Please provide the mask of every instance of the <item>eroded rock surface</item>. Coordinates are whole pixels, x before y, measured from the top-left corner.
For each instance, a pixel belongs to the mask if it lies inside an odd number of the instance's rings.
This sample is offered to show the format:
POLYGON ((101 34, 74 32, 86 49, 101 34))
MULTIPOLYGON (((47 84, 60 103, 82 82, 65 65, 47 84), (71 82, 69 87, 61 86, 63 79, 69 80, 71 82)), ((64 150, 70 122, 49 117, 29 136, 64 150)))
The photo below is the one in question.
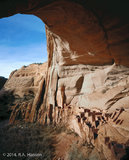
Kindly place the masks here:
POLYGON ((63 108, 56 106, 53 111, 53 108, 51 104, 48 108, 48 112, 40 112, 39 115, 39 119, 38 121, 42 124, 49 124, 53 122, 53 123, 57 125, 58 124, 64 123, 68 125, 70 129, 73 129, 82 139, 83 137, 84 144, 85 142, 89 145, 93 144, 92 145, 96 148, 98 153, 102 153, 107 160, 114 159, 119 159, 126 153, 125 150, 128 146, 129 134, 128 125, 129 123, 127 118, 129 113, 122 108, 121 109, 117 109, 113 112, 111 112, 95 109, 86 109, 79 107, 80 108, 73 106, 69 105, 68 107, 65 103, 63 108))
POLYGON ((60 66, 56 63, 56 67, 51 69, 50 76, 52 78, 49 82, 47 95, 46 99, 46 105, 42 104, 39 110, 38 115, 37 121, 42 124, 59 124, 63 123, 68 125, 68 127, 72 129, 82 138, 90 145, 91 144, 100 152, 104 154, 105 159, 119 159, 126 153, 125 151, 128 146, 129 138, 129 121, 128 123, 129 109, 128 105, 129 103, 129 92, 128 88, 129 82, 129 68, 115 64, 111 65, 100 66, 82 65, 64 66, 60 66))
MULTIPOLYGON (((126 148, 129 144, 129 128, 128 124, 129 108, 129 92, 128 88, 129 84, 129 16, 128 4, 127 1, 122 2, 118 0, 99 1, 93 0, 88 1, 72 0, 69 1, 65 0, 30 0, 18 1, 14 0, 11 2, 2 0, 0 3, 0 17, 6 17, 18 13, 33 14, 41 18, 46 25, 46 30, 48 54, 48 66, 46 78, 42 80, 38 92, 33 89, 33 92, 36 93, 34 103, 29 105, 22 104, 21 109, 22 114, 17 111, 17 104, 14 108, 11 117, 16 114, 17 118, 26 119, 32 122, 37 121, 42 124, 59 123, 67 123, 69 127, 75 131, 85 140, 95 146, 98 151, 103 153, 106 159, 120 159, 125 153, 126 148)), ((26 83, 32 91, 34 80, 27 78, 22 78, 19 84, 23 84, 24 88, 26 88, 26 83), (25 85, 22 80, 27 80, 25 85)), ((20 91, 18 87, 17 93, 20 95, 27 91, 20 91)), ((13 123, 15 119, 11 118, 13 123)))
POLYGON ((9 79, 4 86, 5 91, 6 90, 10 90, 13 91, 14 94, 22 98, 26 95, 27 95, 31 94, 35 96, 37 92, 39 85, 43 77, 45 77, 47 70, 47 63, 42 63, 44 64, 31 64, 28 66, 23 66, 21 69, 13 71, 10 75, 9 79))
MULTIPOLYGON (((10 75, 9 79, 8 80, 5 84, 3 89, 1 90, 0 95, 1 101, 3 101, 3 104, 6 100, 6 96, 7 97, 10 97, 11 94, 13 98, 12 101, 8 102, 11 106, 12 111, 10 119, 10 123, 14 123, 17 120, 23 120, 25 119, 26 121, 30 120, 30 114, 34 116, 35 116, 35 112, 37 111, 41 104, 42 103, 45 90, 45 83, 47 68, 47 61, 46 63, 40 64, 32 64, 28 66, 23 66, 21 69, 13 71, 10 75), (33 113, 30 112, 33 111, 33 113)), ((7 102, 8 101, 10 100, 7 98, 7 102)))

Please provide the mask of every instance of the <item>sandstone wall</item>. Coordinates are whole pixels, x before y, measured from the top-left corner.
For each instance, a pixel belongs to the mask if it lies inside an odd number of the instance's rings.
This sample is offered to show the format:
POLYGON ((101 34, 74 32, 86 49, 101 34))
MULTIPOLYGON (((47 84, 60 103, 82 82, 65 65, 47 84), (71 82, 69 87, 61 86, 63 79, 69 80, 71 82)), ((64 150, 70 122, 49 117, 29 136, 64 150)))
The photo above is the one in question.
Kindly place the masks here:
MULTIPOLYGON (((98 150, 98 152, 103 152, 106 159, 120 159, 124 154, 129 141, 128 111, 129 107, 129 92, 128 88, 129 84, 129 22, 129 13, 127 1, 122 2, 118 0, 111 1, 93 0, 88 1, 82 0, 48 0, 28 0, 20 1, 12 0, 13 3, 7 0, 5 1, 0 1, 0 17, 6 17, 18 13, 33 14, 41 18, 46 25, 46 30, 48 54, 48 66, 46 78, 41 81, 41 84, 35 97, 33 104, 23 104, 19 106, 19 104, 14 107, 10 120, 12 122, 19 118, 19 107, 22 114, 20 115, 21 119, 28 120, 32 122, 37 121, 43 124, 60 123, 65 123, 89 143, 92 143, 98 150)), ((34 80, 26 78, 28 85, 32 85, 34 80)))
POLYGON ((9 90, 13 92, 13 94, 19 96, 21 98, 22 98, 26 95, 27 95, 31 94, 35 96, 39 87, 39 85, 41 81, 46 74, 47 70, 47 63, 42 63, 44 64, 32 64, 28 66, 24 66, 21 68, 12 72, 10 75, 9 79, 4 86, 4 88, 7 92, 9 90))
POLYGON ((18 122, 16 121, 19 120, 23 120, 30 121, 35 118, 41 104, 42 104, 44 96, 45 89, 45 85, 47 69, 47 61, 46 63, 40 64, 32 64, 28 66, 23 66, 21 69, 13 71, 10 75, 9 79, 8 80, 5 84, 3 88, 0 93, 0 97, 5 99, 4 101, 6 101, 6 99, 3 97, 10 97, 10 95, 14 98, 9 100, 11 101, 9 102, 5 102, 9 104, 12 105, 7 108, 12 110, 12 112, 10 118, 10 123, 18 122))

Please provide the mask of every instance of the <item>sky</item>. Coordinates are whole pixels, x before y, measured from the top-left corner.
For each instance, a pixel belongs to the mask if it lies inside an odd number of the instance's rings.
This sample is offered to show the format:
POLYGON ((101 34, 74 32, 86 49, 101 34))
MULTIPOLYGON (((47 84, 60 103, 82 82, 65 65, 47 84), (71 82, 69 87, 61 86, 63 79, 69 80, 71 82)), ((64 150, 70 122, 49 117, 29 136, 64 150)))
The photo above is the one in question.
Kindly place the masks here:
POLYGON ((6 18, 4 18, 0 19, 0 76, 4 76, 4 77, 8 78, 10 74, 13 70, 18 69, 25 65, 28 65, 34 63, 42 63, 46 61, 47 61, 46 37, 45 30, 45 26, 43 22, 38 17, 31 15, 16 14, 16 15, 6 18))

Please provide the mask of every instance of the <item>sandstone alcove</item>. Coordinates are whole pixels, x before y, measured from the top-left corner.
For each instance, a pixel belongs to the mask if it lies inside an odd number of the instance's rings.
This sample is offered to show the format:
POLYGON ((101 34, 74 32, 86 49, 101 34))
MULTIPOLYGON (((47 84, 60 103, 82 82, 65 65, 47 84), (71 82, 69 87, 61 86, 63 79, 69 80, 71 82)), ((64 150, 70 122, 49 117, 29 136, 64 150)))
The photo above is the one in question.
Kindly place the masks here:
MULTIPOLYGON (((128 128, 129 128, 128 114, 129 92, 128 88, 129 84, 129 62, 129 13, 127 0, 123 2, 119 1, 104 0, 106 1, 98 0, 100 1, 92 0, 88 1, 84 0, 80 1, 81 0, 41 0, 37 1, 33 0, 18 1, 14 0, 12 4, 10 1, 1 1, 0 17, 9 16, 18 13, 32 14, 41 18, 46 25, 47 46, 48 54, 48 65, 46 77, 41 85, 33 103, 29 117, 30 122, 37 121, 42 124, 49 123, 68 123, 69 127, 79 134, 80 137, 86 138, 86 141, 92 143, 97 148, 98 152, 103 152, 106 159, 120 159, 125 152, 125 148, 128 146, 129 134, 128 128), (41 106, 39 108, 39 99, 43 97, 41 106), (44 87, 44 96, 41 96, 42 90, 44 87)), ((15 115, 15 108, 12 116, 15 115)))

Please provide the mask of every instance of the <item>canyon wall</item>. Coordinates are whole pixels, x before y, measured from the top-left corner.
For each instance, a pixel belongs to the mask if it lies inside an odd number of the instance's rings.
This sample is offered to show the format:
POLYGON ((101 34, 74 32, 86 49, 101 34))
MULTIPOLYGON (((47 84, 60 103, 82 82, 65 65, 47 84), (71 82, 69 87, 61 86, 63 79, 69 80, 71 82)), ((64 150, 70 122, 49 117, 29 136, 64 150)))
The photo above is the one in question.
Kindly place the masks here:
MULTIPOLYGON (((128 90, 129 82, 129 18, 129 13, 127 1, 122 2, 118 0, 111 1, 93 0, 88 1, 84 0, 81 1, 77 0, 37 0, 39 1, 31 0, 18 1, 14 0, 10 1, 0 1, 0 17, 6 17, 17 13, 32 14, 41 18, 46 25, 47 46, 48 52, 48 64, 47 73, 45 79, 41 84, 31 107, 28 103, 20 108, 24 108, 22 113, 24 114, 23 119, 33 122, 37 121, 43 124, 47 123, 48 124, 52 123, 56 124, 61 123, 65 123, 89 143, 92 143, 98 150, 98 152, 103 152, 105 159, 119 159, 124 155, 129 142, 129 122, 128 118, 129 112, 129 88, 128 90), (25 115, 29 115, 27 119, 25 115)), ((11 116, 14 123, 16 111, 19 107, 19 105, 15 106, 11 116)))
POLYGON ((35 96, 37 93, 40 83, 41 82, 43 78, 45 78, 47 70, 47 61, 46 63, 40 64, 31 64, 28 66, 24 66, 17 70, 13 71, 12 72, 9 77, 8 81, 6 82, 4 86, 4 90, 13 92, 14 95, 20 97, 20 98, 24 98, 24 96, 29 95, 35 96))
POLYGON ((21 68, 12 72, 9 77, 9 78, 6 82, 3 88, 0 92, 0 108, 6 109, 7 108, 12 111, 10 118, 10 123, 14 123, 18 121, 19 120, 23 120, 30 121, 30 112, 32 111, 32 107, 34 104, 36 107, 34 112, 36 111, 38 112, 39 107, 43 100, 45 89, 45 84, 47 69, 47 61, 46 63, 40 64, 32 64, 28 66, 24 66, 21 68), (37 99, 36 103, 35 105, 35 100, 37 99), (6 107, 4 106, 5 104, 6 102, 6 107))

